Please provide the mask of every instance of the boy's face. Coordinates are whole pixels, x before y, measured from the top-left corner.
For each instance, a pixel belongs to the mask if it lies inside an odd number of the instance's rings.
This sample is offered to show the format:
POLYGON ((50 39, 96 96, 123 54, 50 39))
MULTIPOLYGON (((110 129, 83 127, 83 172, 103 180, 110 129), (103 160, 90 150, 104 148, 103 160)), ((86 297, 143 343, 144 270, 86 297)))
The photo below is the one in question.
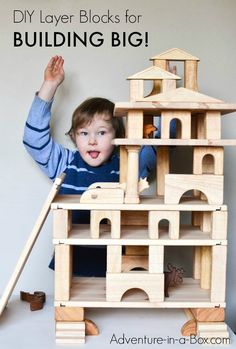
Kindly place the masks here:
POLYGON ((111 143, 112 140, 115 136, 115 131, 110 120, 107 120, 107 116, 103 114, 95 114, 91 122, 83 127, 76 130, 75 137, 75 142, 79 152, 85 162, 91 166, 97 167, 106 162, 110 157, 113 151, 114 147, 111 143))

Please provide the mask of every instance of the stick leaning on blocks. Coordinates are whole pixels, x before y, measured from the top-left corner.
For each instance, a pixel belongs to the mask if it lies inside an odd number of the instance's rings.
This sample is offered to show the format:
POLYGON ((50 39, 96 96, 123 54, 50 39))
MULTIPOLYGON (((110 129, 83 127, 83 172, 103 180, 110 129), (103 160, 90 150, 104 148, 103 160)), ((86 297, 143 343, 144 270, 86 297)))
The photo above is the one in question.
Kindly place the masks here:
POLYGON ((54 198, 58 192, 63 181, 65 177, 65 174, 61 174, 60 176, 56 178, 48 195, 33 228, 23 250, 19 258, 14 271, 2 295, 0 302, 0 315, 2 314, 9 300, 24 267, 26 263, 36 241, 39 235, 43 225, 49 213, 51 204, 54 198))

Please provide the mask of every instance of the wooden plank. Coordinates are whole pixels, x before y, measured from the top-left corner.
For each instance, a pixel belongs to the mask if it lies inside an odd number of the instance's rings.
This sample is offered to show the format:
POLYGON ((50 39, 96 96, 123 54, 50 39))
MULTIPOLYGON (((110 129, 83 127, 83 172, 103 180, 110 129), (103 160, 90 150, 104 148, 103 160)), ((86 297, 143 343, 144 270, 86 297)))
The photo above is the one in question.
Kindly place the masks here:
POLYGON ((111 144, 118 145, 141 145, 139 146, 145 145, 174 146, 206 146, 210 147, 221 146, 235 146, 236 144, 236 140, 234 139, 221 139, 217 140, 209 139, 158 139, 154 138, 134 139, 118 138, 120 139, 114 139, 111 144))
POLYGON ((55 276, 54 274, 55 280, 55 300, 63 300, 65 301, 70 299, 71 278, 72 276, 72 246, 70 245, 58 244, 60 245, 55 245, 55 276))
MULTIPOLYGON (((205 202, 197 199, 187 198, 180 203, 182 204, 165 204, 163 197, 142 196, 144 197, 140 197, 140 203, 136 204, 109 204, 109 210, 146 211, 154 210, 169 211, 213 211, 218 210, 227 211, 227 205, 212 204, 208 204, 205 202)), ((57 209, 82 210, 91 210, 91 204, 80 203, 81 195, 58 195, 53 202, 51 206, 52 209, 57 209)), ((94 203, 92 208, 96 210, 106 210, 108 205, 99 203, 98 204, 94 203)))
MULTIPOLYGON (((231 103, 217 102, 203 102, 191 101, 187 102, 183 97, 183 101, 164 101, 166 100, 161 101, 155 100, 158 98, 153 96, 155 95, 151 95, 149 102, 149 97, 145 97, 143 101, 127 102, 117 102, 115 105, 114 116, 118 117, 122 117, 126 115, 130 110, 137 111, 143 111, 145 115, 158 115, 158 111, 159 112, 166 110, 187 110, 192 111, 193 116, 203 112, 210 111, 220 111, 222 115, 228 114, 232 112, 236 111, 236 104, 231 103)), ((167 93, 173 93, 172 92, 167 93)))
POLYGON ((127 166, 128 156, 126 148, 126 146, 122 146, 121 144, 120 149, 120 169, 119 182, 121 183, 125 183, 127 174, 127 166))
POLYGON ((206 195, 209 204, 223 204, 223 176, 217 175, 180 175, 170 174, 165 176, 165 196, 164 200, 166 204, 178 204, 183 194, 188 191, 195 189, 200 191, 206 195))
POLYGON ((55 179, 55 180, 43 206, 33 228, 23 250, 19 258, 15 268, 7 285, 2 295, 0 302, 0 316, 5 308, 10 298, 16 284, 18 280, 27 261, 30 254, 39 235, 45 221, 50 210, 51 203, 58 192, 66 174, 62 174, 62 175, 55 179))
POLYGON ((194 247, 193 264, 193 278, 197 280, 200 280, 201 276, 201 246, 196 246, 194 247))

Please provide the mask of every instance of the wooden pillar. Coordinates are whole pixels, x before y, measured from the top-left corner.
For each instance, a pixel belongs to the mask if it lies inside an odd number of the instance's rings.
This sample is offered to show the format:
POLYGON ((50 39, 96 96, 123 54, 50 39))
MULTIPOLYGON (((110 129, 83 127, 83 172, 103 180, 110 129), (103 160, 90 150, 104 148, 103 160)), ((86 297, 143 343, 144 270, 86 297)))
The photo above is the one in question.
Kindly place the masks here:
POLYGON ((144 81, 142 80, 130 80, 130 101, 136 101, 142 99, 144 96, 144 81))
POLYGON ((184 87, 195 91, 198 91, 197 80, 197 74, 198 62, 193 60, 186 60, 184 66, 185 71, 184 82, 184 87))
POLYGON ((68 301, 70 298, 70 293, 72 273, 72 247, 71 245, 59 244, 60 245, 55 245, 55 300, 58 301, 68 301))
POLYGON ((165 185, 165 175, 168 174, 169 174, 169 147, 167 146, 160 146, 158 147, 157 148, 157 177, 156 181, 157 191, 157 195, 164 195, 165 185))
POLYGON ((125 203, 138 203, 140 202, 139 197, 138 185, 139 179, 139 154, 140 146, 127 146, 128 154, 128 166, 127 173, 126 186, 125 199, 125 203))
POLYGON ((211 272, 212 260, 211 251, 212 247, 208 246, 202 246, 201 249, 201 280, 200 282, 201 288, 206 289, 210 289, 211 287, 211 272))

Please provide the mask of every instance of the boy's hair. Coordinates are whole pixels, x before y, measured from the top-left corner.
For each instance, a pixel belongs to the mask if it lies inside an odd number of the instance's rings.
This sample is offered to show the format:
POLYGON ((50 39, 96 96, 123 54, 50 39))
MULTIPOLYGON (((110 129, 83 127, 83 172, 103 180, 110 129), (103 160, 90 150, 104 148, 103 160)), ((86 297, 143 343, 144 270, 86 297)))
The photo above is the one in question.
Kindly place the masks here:
POLYGON ((74 136, 77 129, 85 126, 88 124, 90 124, 95 114, 103 114, 107 116, 107 120, 110 120, 115 131, 115 138, 124 138, 124 127, 123 123, 122 118, 118 117, 113 117, 114 107, 114 103, 107 99, 99 97, 95 97, 87 99, 78 106, 75 110, 72 115, 72 124, 70 129, 67 134, 68 134, 74 143, 74 136))

